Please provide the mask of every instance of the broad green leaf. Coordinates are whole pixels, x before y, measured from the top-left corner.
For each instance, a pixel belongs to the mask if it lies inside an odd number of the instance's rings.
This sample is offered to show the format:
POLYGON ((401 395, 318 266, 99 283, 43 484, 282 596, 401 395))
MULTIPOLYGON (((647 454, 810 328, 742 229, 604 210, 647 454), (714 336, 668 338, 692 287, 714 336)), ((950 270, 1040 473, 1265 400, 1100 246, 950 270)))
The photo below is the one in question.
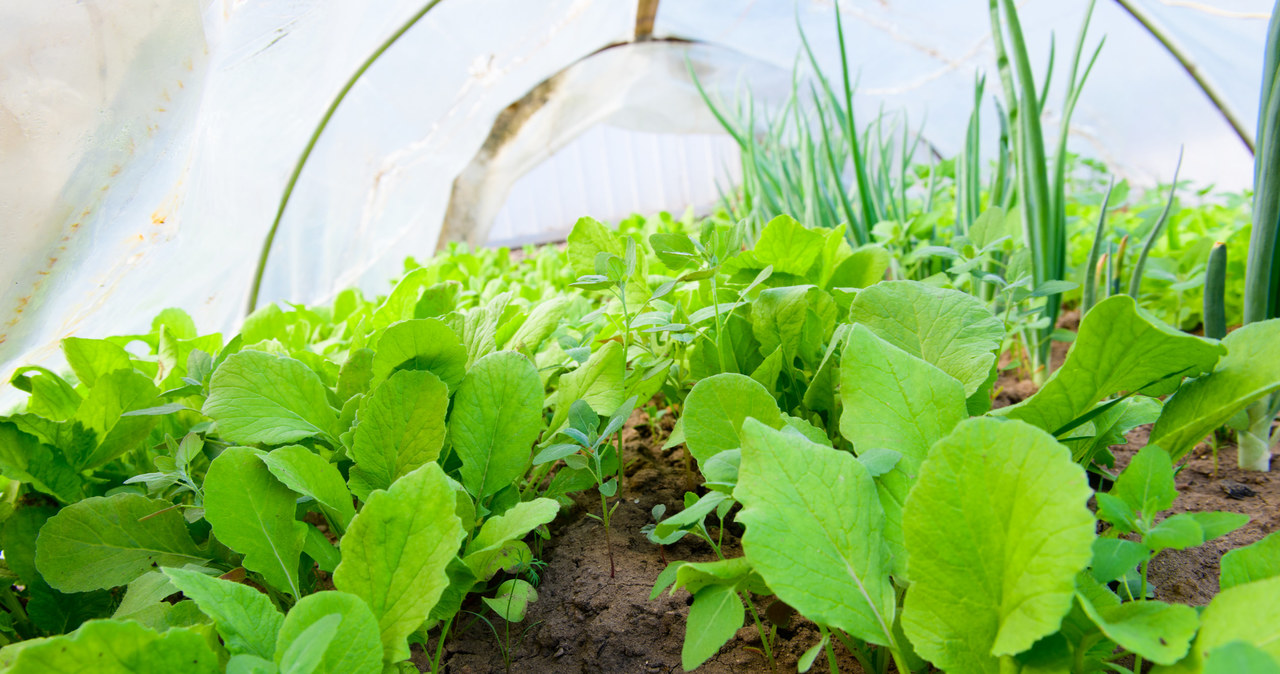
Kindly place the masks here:
POLYGON ((1264 538, 1248 546, 1229 551, 1220 559, 1220 588, 1224 590, 1235 586, 1280 576, 1280 532, 1273 532, 1264 538))
POLYGON ((319 568, 331 574, 341 560, 340 552, 316 526, 308 523, 303 546, 303 553, 316 563, 319 568))
POLYGON ((496 296, 482 306, 447 315, 444 320, 457 335, 467 351, 466 368, 471 369, 478 359, 497 350, 497 335, 499 324, 511 297, 510 291, 496 296))
POLYGON ((902 531, 902 507, 930 447, 966 418, 965 393, 960 382, 936 367, 892 345, 861 324, 855 324, 848 333, 840 365, 840 395, 843 405, 839 423, 842 435, 851 442, 859 455, 878 449, 890 449, 901 454, 897 469, 879 476, 876 482, 885 515, 884 533, 892 558, 892 571, 896 577, 905 578, 906 552, 902 531))
POLYGON ((561 375, 555 397, 555 413, 549 426, 552 431, 560 430, 569 417, 569 409, 576 400, 584 400, 593 411, 602 416, 611 415, 625 400, 624 378, 626 364, 622 344, 615 341, 607 341, 591 354, 587 361, 574 370, 561 375))
POLYGON ((325 591, 306 596, 293 607, 283 621, 275 647, 276 661, 285 669, 284 655, 300 641, 308 628, 328 616, 340 616, 337 632, 339 638, 333 639, 320 653, 319 666, 313 670, 314 674, 375 674, 382 670, 381 644, 378 622, 364 601, 355 595, 336 591, 325 591))
POLYGON ((77 592, 112 588, 125 585, 155 566, 181 566, 189 563, 202 564, 207 561, 192 540, 181 513, 169 503, 129 493, 122 493, 107 497, 92 497, 66 507, 48 521, 40 531, 36 553, 36 567, 51 586, 64 592, 77 592))
POLYGON ((1223 350, 1217 343, 1184 333, 1166 325, 1139 308, 1130 296, 1118 295, 1101 301, 1090 310, 1081 323, 1078 334, 1065 362, 1035 395, 1019 404, 998 410, 997 414, 1025 421, 1053 434, 1090 410, 1105 398, 1121 391, 1160 395, 1170 392, 1181 377, 1194 377, 1213 368, 1223 350))
POLYGON ((230 657, 226 666, 225 674, 279 674, 279 670, 275 663, 252 655, 241 654, 230 657))
POLYGON ((404 275, 382 303, 375 310, 372 317, 372 329, 377 330, 382 329, 402 320, 413 318, 422 288, 434 284, 436 280, 436 269, 429 267, 422 267, 413 270, 404 275))
POLYGON ((1177 462, 1207 435, 1256 400, 1280 388, 1280 358, 1275 357, 1276 345, 1280 343, 1280 318, 1247 325, 1228 334, 1221 343, 1228 351, 1211 373, 1187 383, 1166 401, 1164 408, 1152 431, 1150 442, 1165 448, 1177 462))
POLYGON ((1166 549, 1180 550, 1201 545, 1206 542, 1242 526, 1248 522, 1249 517, 1243 514, 1222 512, 1193 512, 1175 514, 1161 521, 1144 536, 1143 542, 1154 554, 1166 549))
POLYGON ((167 674, 212 674, 218 671, 218 658, 208 646, 205 637, 190 630, 172 629, 160 634, 134 622, 90 621, 71 634, 48 639, 20 649, 7 674, 167 674))
POLYGON ((580 217, 567 237, 567 256, 576 276, 596 274, 595 260, 598 254, 602 252, 622 257, 625 253, 625 248, 620 235, 599 221, 589 217, 580 217))
POLYGON ((310 674, 320 667, 325 650, 335 641, 343 617, 338 614, 331 614, 322 617, 306 627, 288 647, 283 651, 279 665, 282 674, 310 674))
POLYGON ((956 673, 1000 671, 999 657, 1023 652, 1041 638, 1054 633, 1072 606, 1076 576, 1090 562, 1095 520, 1085 504, 1091 495, 1083 469, 1072 462, 1069 451, 1044 432, 1024 423, 977 418, 964 421, 932 448, 903 510, 911 585, 904 601, 903 628, 919 654, 943 670, 956 673))
POLYGON ((751 318, 753 334, 759 342, 761 355, 765 355, 780 349, 782 365, 789 370, 797 355, 816 365, 820 363, 827 339, 834 327, 836 312, 835 304, 825 292, 814 286, 790 286, 764 290, 751 305, 751 318), (813 349, 805 349, 806 339, 812 342, 813 349))
POLYGON ((718 452, 742 447, 741 433, 746 418, 753 418, 774 429, 782 428, 784 420, 775 400, 763 386, 745 375, 726 373, 709 377, 698 382, 688 394, 682 419, 686 446, 701 466, 718 452))
POLYGON ((463 287, 459 282, 451 280, 433 285, 425 289, 415 305, 413 314, 413 318, 429 318, 443 316, 457 309, 458 297, 463 287))
POLYGON ((416 319, 399 322, 387 328, 378 343, 372 366, 373 374, 372 384, 376 385, 386 379, 396 370, 426 370, 436 375, 451 391, 456 391, 466 373, 467 363, 467 350, 458 336, 447 324, 437 319, 416 319))
POLYGON ((161 600, 179 591, 162 571, 149 571, 129 583, 124 596, 112 616, 114 620, 133 620, 142 624, 155 628, 152 622, 160 618, 166 609, 172 607, 161 600))
POLYGON ((247 585, 212 577, 199 572, 170 568, 164 571, 174 586, 187 597, 193 600, 203 613, 211 617, 229 652, 233 654, 246 653, 271 660, 276 650, 276 638, 285 617, 265 594, 247 585))
POLYGON ((396 663, 410 657, 406 638, 424 622, 449 582, 445 568, 456 555, 465 533, 456 514, 454 491, 439 464, 429 463, 397 480, 388 491, 375 491, 357 515, 341 542, 343 560, 333 575, 334 588, 360 597, 370 608, 379 625, 384 664, 396 663))
POLYGON ((968 234, 970 240, 976 248, 982 249, 1006 236, 1020 236, 1015 227, 1011 229, 1010 224, 1017 224, 1007 217, 1004 209, 998 206, 992 206, 980 214, 969 227, 968 234))
POLYGON ((87 454, 67 455, 68 462, 79 471, 96 468, 139 446, 158 422, 157 417, 147 416, 122 417, 121 413, 150 407, 156 403, 159 391, 146 376, 132 370, 117 370, 100 376, 73 417, 96 434, 99 443, 87 454))
POLYGON ((318 437, 332 444, 337 442, 331 437, 336 421, 336 412, 329 404, 325 386, 314 372, 300 361, 256 351, 241 351, 230 356, 214 371, 210 384, 210 394, 203 407, 203 413, 216 421, 219 434, 228 441, 247 444, 287 444, 311 437, 318 437))
POLYGON ((653 531, 655 537, 665 539, 678 531, 692 529, 700 525, 710 513, 730 497, 722 492, 711 491, 705 494, 692 504, 679 513, 663 520, 656 525, 653 531))
POLYGON ((351 490, 363 500, 373 489, 386 489, 399 477, 437 459, 445 440, 445 418, 449 404, 447 387, 433 372, 420 370, 402 370, 394 373, 363 399, 349 454, 357 462, 350 472, 351 490))
POLYGON ((1241 641, 1233 641, 1211 650, 1205 659, 1204 674, 1238 674, 1246 672, 1250 674, 1280 674, 1280 660, 1255 646, 1241 641))
POLYGON ((772 265, 777 272, 804 276, 814 265, 824 248, 824 240, 822 234, 817 231, 807 228, 788 215, 779 215, 765 225, 753 250, 756 259, 763 265, 772 265))
POLYGON ((360 348, 352 351, 340 369, 336 392, 338 399, 345 403, 355 395, 368 393, 373 374, 372 369, 374 351, 367 348, 360 348))
POLYGON ((893 258, 886 249, 876 244, 867 244, 854 250, 850 256, 841 261, 826 284, 826 289, 839 288, 867 288, 884 280, 887 271, 893 258))
POLYGON ((889 558, 882 536, 883 516, 873 481, 865 467, 850 454, 819 446, 802 438, 772 430, 755 420, 743 424, 742 462, 734 497, 744 505, 737 518, 747 529, 742 541, 745 557, 779 598, 816 623, 839 628, 859 639, 879 645, 896 646, 891 630, 896 610, 894 588, 889 578, 889 558))
POLYGON ((460 471, 463 485, 479 501, 507 486, 523 475, 531 460, 531 448, 542 428, 543 388, 541 380, 531 362, 518 352, 505 351, 491 354, 480 359, 467 375, 456 395, 449 423, 449 432, 454 450, 462 463, 460 471))
POLYGON ((681 563, 675 570, 675 581, 671 588, 671 594, 682 587, 692 594, 696 594, 703 588, 715 585, 732 586, 739 590, 767 594, 771 592, 767 586, 746 557, 738 557, 707 562, 693 562, 681 563))
POLYGON ((456 615, 461 608, 462 603, 478 581, 476 576, 462 559, 456 556, 447 564, 446 571, 449 583, 436 604, 431 610, 426 624, 428 628, 434 624, 448 619, 456 615))
POLYGON ((1189 606, 1153 601, 1133 601, 1110 607, 1096 607, 1081 594, 1080 603, 1088 615, 1105 635, 1125 649, 1155 663, 1167 665, 1175 663, 1186 654, 1198 627, 1198 616, 1195 609, 1189 606))
POLYGON ((261 458, 263 451, 233 446, 226 450, 212 462, 205 478, 205 516, 218 540, 244 556, 243 567, 261 574, 274 587, 295 597, 301 597, 298 576, 299 561, 307 529, 305 524, 295 519, 297 494, 274 477, 261 458))
POLYGON ((692 671, 716 654, 720 649, 744 624, 745 610, 741 599, 733 586, 711 585, 696 592, 686 620, 686 633, 682 649, 682 666, 685 671, 692 671))
POLYGON ((1162 408, 1161 402, 1154 398, 1141 396, 1124 399, 1114 404, 1091 420, 1066 434, 1069 437, 1059 440, 1072 450, 1073 458, 1076 462, 1086 465, 1100 452, 1114 445, 1121 445, 1127 442, 1126 434, 1138 426, 1155 422, 1159 416, 1162 408))
POLYGON ((537 352, 538 348, 554 331, 572 303, 571 297, 555 296, 538 303, 530 313, 528 317, 507 341, 505 347, 511 350, 516 350, 531 356, 537 352))
POLYGON ((105 340, 69 337, 62 340, 61 347, 69 365, 82 385, 92 388, 101 375, 121 369, 129 370, 133 369, 128 352, 124 348, 105 340))
POLYGON ((78 500, 82 486, 82 480, 78 472, 69 465, 60 451, 19 430, 16 424, 5 421, 0 423, 0 472, 7 478, 29 484, 37 490, 53 496, 63 503, 71 503, 78 500))
POLYGON ((337 467, 308 448, 296 445, 291 445, 275 449, 261 457, 273 476, 291 490, 314 499, 341 529, 345 530, 355 514, 350 493, 337 467))
POLYGON ((960 291, 936 288, 915 281, 893 281, 872 285, 859 292, 850 307, 850 321, 863 325, 890 344, 933 365, 960 381, 967 396, 976 393, 988 378, 1004 335, 1003 325, 979 299, 960 291))
POLYGON ((537 601, 538 593, 530 583, 522 579, 510 579, 500 584, 493 597, 482 597, 483 602, 501 618, 508 622, 521 622, 527 614, 528 605, 537 601))
POLYGON ((114 600, 112 594, 104 590, 79 593, 63 593, 53 589, 41 581, 35 585, 27 587, 28 597, 25 610, 33 625, 44 632, 51 634, 61 634, 73 631, 88 620, 109 617, 114 600))
POLYGON ((1093 579, 1101 583, 1108 583, 1120 578, 1149 558, 1150 552, 1142 544, 1128 540, 1113 538, 1098 538, 1092 544, 1093 556, 1090 566, 1093 579))
POLYGON ((43 505, 21 505, 4 521, 3 536, 3 555, 5 563, 24 585, 34 585, 44 582, 36 566, 37 539, 44 524, 59 511, 55 507, 43 505))
POLYGON ((1191 674, 1209 670, 1214 665, 1208 664, 1217 649, 1233 642, 1240 642, 1256 648, 1275 660, 1280 662, 1280 576, 1252 582, 1222 590, 1203 611, 1200 617, 1200 628, 1187 658, 1160 672, 1170 674, 1191 674))
POLYGON ((522 538, 539 526, 550 523, 558 514, 560 506, 554 499, 538 498, 531 501, 518 503, 501 515, 492 517, 485 521, 480 530, 468 545, 468 555, 497 547, 508 541, 522 538))
POLYGON ((1139 517, 1149 520, 1157 513, 1171 507, 1177 495, 1172 462, 1168 453, 1156 445, 1148 445, 1132 457, 1129 464, 1117 479, 1109 493, 1125 502, 1139 517))
POLYGON ((72 386, 55 373, 45 368, 36 366, 26 366, 17 369, 9 381, 14 387, 31 394, 27 401, 27 412, 55 421, 63 421, 69 419, 74 415, 82 401, 82 397, 74 390, 72 386), (29 375, 30 371, 36 374, 29 375))

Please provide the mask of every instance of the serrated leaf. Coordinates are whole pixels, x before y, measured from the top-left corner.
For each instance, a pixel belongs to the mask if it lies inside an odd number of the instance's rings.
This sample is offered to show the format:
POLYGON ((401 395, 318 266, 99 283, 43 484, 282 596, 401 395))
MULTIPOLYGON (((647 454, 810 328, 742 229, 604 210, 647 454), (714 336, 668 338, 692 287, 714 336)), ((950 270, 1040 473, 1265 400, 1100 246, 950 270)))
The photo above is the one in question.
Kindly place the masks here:
POLYGON ((122 493, 107 497, 93 497, 65 507, 41 528, 36 550, 36 567, 51 586, 64 592, 81 592, 125 585, 155 566, 179 566, 190 563, 202 564, 207 561, 191 539, 182 516, 170 503, 128 493, 122 493))
POLYGON ((170 568, 163 570, 174 586, 186 596, 194 601, 201 611, 211 617, 229 652, 233 654, 245 653, 272 660, 276 650, 276 638, 285 617, 265 594, 249 586, 209 576, 199 572, 170 568))
POLYGON ((684 413, 681 419, 683 426, 685 443, 690 453, 701 465, 722 451, 740 448, 742 444, 741 435, 744 422, 747 418, 753 418, 772 428, 779 429, 783 426, 784 420, 775 400, 761 384, 744 375, 733 373, 723 373, 698 381, 686 397, 684 413))
POLYGON ((291 490, 314 499, 341 529, 345 530, 355 514, 350 493, 337 467, 308 448, 296 445, 291 445, 275 449, 261 457, 272 475, 291 490))
POLYGON ((885 512, 885 536, 892 558, 892 572, 899 578, 905 577, 907 556, 902 530, 902 507, 930 447, 966 418, 965 391, 960 382, 936 367, 884 340, 863 324, 857 324, 848 332, 840 367, 840 395, 843 405, 839 423, 841 432, 859 454, 888 447, 902 455, 896 469, 879 476, 876 482, 880 502, 885 512))
POLYGON ((187 674, 212 674, 218 671, 218 660, 201 634, 183 629, 172 629, 160 634, 133 622, 90 621, 71 634, 57 637, 26 646, 19 651, 10 669, 6 670, 9 674, 47 674, 54 671, 63 674, 171 674, 178 671, 187 674))
POLYGON ((374 491, 340 542, 343 560, 334 573, 333 580, 336 589, 356 595, 368 605, 379 624, 384 664, 391 664, 407 659, 410 654, 406 638, 425 621, 449 582, 445 567, 456 555, 465 533, 455 511, 454 491, 439 464, 429 463, 397 480, 388 491, 374 491))
POLYGON ((1228 334, 1221 342, 1227 353, 1210 374, 1187 383, 1166 401, 1164 408, 1152 431, 1150 442, 1165 448, 1175 460, 1179 460, 1207 435, 1254 401, 1280 388, 1280 359, 1275 357, 1276 344, 1280 344, 1280 318, 1247 325, 1228 334))
POLYGON ((1085 504, 1091 494, 1083 470, 1072 462, 1069 451, 1046 433, 1024 423, 975 418, 961 423, 953 432, 933 446, 904 508, 904 524, 908 554, 908 574, 912 581, 905 600, 902 626, 919 654, 943 670, 960 673, 999 671, 998 657, 1023 652, 1041 638, 1055 632, 1072 606, 1076 576, 1090 561, 1095 521, 1085 504))
POLYGON ((274 477, 261 459, 262 451, 241 447, 233 447, 226 450, 212 462, 205 478, 205 517, 220 541, 244 556, 244 567, 261 574, 274 587, 295 597, 301 597, 298 575, 299 561, 306 533, 306 525, 295 518, 297 494, 274 477))
POLYGON ((736 519, 747 527, 742 544, 747 560, 779 598, 815 622, 842 629, 857 638, 877 645, 896 646, 891 632, 896 606, 893 585, 890 581, 887 550, 882 537, 883 517, 873 481, 866 469, 852 455, 815 445, 799 437, 774 431, 755 420, 743 424, 742 462, 734 497, 744 505, 736 519))
POLYGON ((467 350, 458 335, 443 321, 436 319, 414 319, 396 323, 387 328, 378 342, 372 365, 373 376, 371 384, 375 386, 387 378, 396 370, 425 370, 434 374, 445 383, 451 393, 456 391, 466 373, 467 361, 467 350))
POLYGON ((357 462, 350 472, 351 490, 363 500, 373 489, 386 489, 398 478, 437 458, 445 441, 445 419, 449 404, 447 387, 433 372, 421 370, 401 370, 392 374, 363 399, 349 454, 357 462))
POLYGON ((849 320, 862 325, 892 345, 931 364, 960 381, 967 396, 975 394, 988 378, 1004 335, 1003 325, 979 299, 960 291, 936 288, 915 281, 892 281, 875 284, 859 292, 850 306, 849 320))
POLYGON ((1081 323, 1078 335, 1064 363, 1035 395, 1019 404, 998 410, 996 414, 1025 421, 1053 434, 1116 392, 1140 391, 1149 395, 1160 395, 1170 392, 1182 377, 1192 377, 1211 370, 1224 350, 1218 344, 1171 328, 1138 308, 1133 299, 1126 295, 1117 295, 1101 301, 1090 310, 1081 323))
POLYGON ((216 421, 219 434, 228 441, 246 444, 286 444, 316 436, 335 445, 337 441, 330 435, 336 424, 336 411, 329 405, 326 388, 314 371, 298 360, 255 351, 242 351, 231 355, 214 371, 210 384, 210 394, 203 407, 203 413, 216 421))
POLYGON ((375 674, 382 670, 381 647, 378 622, 364 601, 352 594, 335 591, 325 591, 306 596, 291 609, 279 629, 278 639, 275 645, 276 661, 283 671, 288 671, 287 652, 300 648, 318 652, 318 666, 311 670, 314 674, 375 674), (338 616, 340 620, 336 626, 336 632, 340 637, 331 640, 323 649, 307 647, 303 636, 309 628, 329 616, 338 616))
POLYGON ((511 484, 525 472, 531 460, 531 447, 542 428, 543 386, 535 368, 524 356, 515 352, 505 351, 488 355, 476 362, 457 392, 449 422, 449 432, 454 450, 462 463, 460 471, 463 484, 478 501, 511 484))

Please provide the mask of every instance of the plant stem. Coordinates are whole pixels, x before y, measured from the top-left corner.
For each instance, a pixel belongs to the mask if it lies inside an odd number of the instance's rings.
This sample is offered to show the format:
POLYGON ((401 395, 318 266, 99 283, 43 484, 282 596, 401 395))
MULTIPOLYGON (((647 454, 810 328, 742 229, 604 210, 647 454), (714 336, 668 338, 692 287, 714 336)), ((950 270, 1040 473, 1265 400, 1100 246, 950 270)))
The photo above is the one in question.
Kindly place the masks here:
POLYGON ((766 632, 752 601, 749 593, 743 593, 742 598, 750 612, 762 642, 764 652, 771 672, 776 672, 777 668, 775 660, 772 654, 772 649, 769 636, 766 632))
POLYGON ((432 674, 441 674, 441 669, 440 667, 442 659, 444 644, 450 628, 454 619, 452 615, 449 619, 444 622, 438 640, 435 654, 431 661, 431 670, 432 674))
POLYGON ((610 578, 614 578, 616 572, 611 543, 610 530, 610 518, 611 514, 605 495, 600 495, 602 506, 602 522, 605 532, 606 546, 610 564, 610 578))

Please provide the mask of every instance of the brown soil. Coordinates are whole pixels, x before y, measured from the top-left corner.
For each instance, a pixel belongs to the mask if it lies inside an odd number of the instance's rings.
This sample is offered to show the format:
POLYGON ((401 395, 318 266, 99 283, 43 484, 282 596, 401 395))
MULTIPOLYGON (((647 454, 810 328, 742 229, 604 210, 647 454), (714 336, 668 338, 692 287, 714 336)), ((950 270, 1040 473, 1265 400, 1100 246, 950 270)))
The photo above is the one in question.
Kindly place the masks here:
MULTIPOLYGON (((510 625, 513 656, 509 671, 500 655, 507 625, 490 614, 490 619, 502 637, 496 639, 490 627, 477 620, 446 643, 444 661, 449 674, 610 672, 619 674, 681 671, 681 651, 690 596, 684 589, 649 600, 655 580, 667 563, 675 560, 708 561, 716 558, 710 546, 693 536, 660 550, 640 532, 641 527, 652 522, 651 509, 661 502, 670 514, 681 511, 688 478, 684 470, 683 447, 663 455, 660 449, 674 420, 664 417, 658 437, 651 436, 644 413, 638 410, 629 421, 624 437, 629 465, 626 497, 610 523, 616 574, 612 577, 602 525, 585 514, 599 511, 598 497, 577 499, 578 506, 560 515, 541 553, 539 597, 522 623, 510 625)), ((745 625, 719 653, 696 671, 707 674, 769 673, 755 626, 748 612, 745 625)), ((797 658, 820 639, 816 627, 799 617, 792 617, 789 625, 778 629, 774 652, 779 672, 795 671, 797 658)), ((734 525, 726 527, 723 550, 727 557, 742 555, 734 525)), ((837 648, 841 672, 862 672, 854 659, 842 648, 837 648)), ((756 605, 763 621, 772 598, 759 598, 756 605)), ((416 652, 414 661, 426 672, 426 658, 416 652)), ((463 608, 481 612, 481 606, 473 599, 463 608)))
MULTIPOLYGON (((1235 445, 1224 445, 1218 453, 1218 469, 1215 477, 1212 449, 1203 442, 1190 456, 1176 480, 1179 496, 1166 516, 1178 513, 1221 511, 1249 514, 1250 522, 1237 530, 1197 548, 1179 551, 1163 551, 1151 563, 1148 577, 1158 600, 1195 605, 1206 605, 1218 591, 1219 561, 1227 551, 1250 544, 1280 529, 1280 477, 1274 472, 1241 471, 1237 466, 1235 445)), ((1151 427, 1143 426, 1129 434, 1130 444, 1114 449, 1118 468, 1125 466, 1133 455, 1146 444, 1151 427)))

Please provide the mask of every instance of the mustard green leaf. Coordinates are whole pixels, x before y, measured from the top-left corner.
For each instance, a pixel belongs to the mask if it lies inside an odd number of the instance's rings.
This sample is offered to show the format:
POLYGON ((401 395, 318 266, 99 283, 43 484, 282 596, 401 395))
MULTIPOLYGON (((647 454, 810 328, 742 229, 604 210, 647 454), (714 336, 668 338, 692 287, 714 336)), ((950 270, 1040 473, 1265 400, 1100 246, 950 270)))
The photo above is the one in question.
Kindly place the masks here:
POLYGON ((1109 638, 1125 649, 1155 663, 1167 665, 1175 663, 1186 655, 1198 627, 1199 619, 1195 609, 1190 606, 1153 601, 1133 601, 1110 607, 1095 607, 1084 595, 1079 595, 1080 604, 1098 628, 1109 638))
POLYGON ((155 416, 137 416, 121 417, 122 413, 154 406, 160 392, 147 377, 135 370, 118 370, 104 374, 98 378, 73 418, 95 433, 98 440, 98 445, 86 454, 71 453, 67 456, 68 462, 79 471, 96 468, 139 446, 159 421, 155 416))
POLYGON ((1222 558, 1220 564, 1220 586, 1222 590, 1252 582, 1280 576, 1280 532, 1273 532, 1264 538, 1250 545, 1227 552, 1222 558))
POLYGON ((579 400, 584 400, 597 415, 605 416, 613 414, 624 401, 625 356, 621 342, 607 341, 591 354, 587 361, 572 371, 561 374, 555 396, 555 411, 549 426, 552 432, 560 430, 569 419, 569 413, 573 403, 579 400))
POLYGON ((528 356, 535 354, 540 346, 555 330, 572 303, 572 299, 564 296, 556 296, 544 300, 534 307, 527 318, 504 344, 506 348, 524 353, 528 356))
POLYGON ((245 653, 271 660, 275 654, 277 636, 285 617, 265 594, 247 585, 217 578, 194 571, 172 568, 163 571, 174 586, 197 605, 201 611, 210 617, 229 652, 233 654, 245 653))
POLYGON ((882 536, 883 514, 870 473, 851 454, 816 445, 797 435, 778 432, 755 420, 743 423, 742 462, 734 497, 744 505, 737 518, 747 529, 742 541, 746 559, 779 598, 816 623, 836 627, 868 643, 897 647, 891 632, 896 609, 894 588, 889 578, 888 552, 882 536))
POLYGON ((486 520, 480 530, 467 546, 467 553, 469 554, 500 546, 508 541, 522 538, 539 526, 552 522, 560 510, 559 502, 548 498, 538 498, 531 501, 523 502, 517 504, 502 514, 486 520))
POLYGON ((851 442, 859 456, 875 450, 889 449, 901 455, 896 468, 878 476, 876 483, 885 516, 884 534, 892 556, 892 571, 896 577, 905 578, 907 556, 902 530, 902 509, 908 493, 931 446, 967 417, 964 390, 960 382, 936 367, 882 339, 863 324, 855 324, 847 335, 840 367, 840 395, 843 405, 839 423, 842 435, 851 442))
POLYGON ((129 370, 133 369, 128 352, 120 346, 105 340, 68 337, 61 341, 61 347, 69 365, 82 385, 92 388, 101 375, 121 369, 129 370))
POLYGON ((1165 448, 1177 462, 1206 436, 1254 401, 1280 388, 1280 359, 1275 356, 1280 339, 1280 318, 1247 325, 1228 334, 1221 342, 1227 353, 1211 373, 1188 382, 1166 401, 1164 408, 1152 431, 1150 442, 1165 448))
POLYGON ((807 274, 824 250, 824 238, 820 232, 808 228, 788 215, 779 215, 768 222, 763 229, 752 252, 761 265, 772 265, 775 272, 791 274, 802 276, 807 274))
POLYGON ((686 620, 686 633, 682 648, 682 666, 685 671, 692 671, 716 654, 720 649, 743 625, 745 618, 745 610, 741 599, 733 586, 711 585, 696 592, 686 620))
POLYGON ((357 463, 350 471, 351 489, 362 500, 374 489, 386 489, 398 478, 438 457, 445 440, 445 419, 448 409, 448 388, 433 372, 422 370, 400 370, 379 384, 363 399, 349 454, 357 463))
POLYGON ((407 637, 424 622, 450 582, 445 568, 456 556, 465 532, 456 514, 454 490, 438 463, 429 463, 397 480, 388 491, 374 491, 341 540, 342 561, 333 574, 335 589, 358 596, 367 604, 378 622, 384 664, 392 664, 409 658, 407 637))
POLYGON ((892 257, 886 249, 876 244, 867 244, 855 249, 850 256, 841 261, 835 269, 825 287, 829 289, 836 288, 867 288, 884 280, 887 271, 891 263, 892 257))
POLYGON ((1072 461, 1069 451, 1046 433, 1025 423, 976 418, 964 421, 931 449, 905 507, 904 517, 910 585, 904 602, 903 628, 920 655, 945 671, 959 673, 1000 671, 999 657, 1024 652, 1042 637, 1055 633, 1072 606, 1076 576, 1090 562, 1095 521, 1086 504, 1091 494, 1083 469, 1072 461))
POLYGON ((467 350, 457 334, 445 323, 438 319, 427 318, 402 321, 388 327, 378 342, 372 365, 372 377, 371 384, 375 386, 390 376, 395 370, 426 370, 436 375, 453 393, 461 383, 467 368, 467 350))
POLYGON ((1194 377, 1211 370, 1225 350, 1218 343, 1176 330, 1141 310, 1129 295, 1118 295, 1098 302, 1082 320, 1077 336, 1064 364, 1055 371, 1036 394, 1019 404, 998 410, 995 414, 1025 421, 1053 434, 1090 410, 1105 398, 1119 392, 1141 391, 1149 396, 1170 393, 1182 377, 1194 377))
POLYGON ((1109 493, 1125 502, 1135 513, 1137 517, 1149 520, 1157 513, 1171 507, 1177 495, 1171 458, 1167 452, 1155 445, 1148 445, 1132 457, 1129 464, 1117 479, 1109 493))
POLYGON ((155 566, 181 566, 189 563, 202 564, 207 561, 192 540, 181 513, 168 502, 147 498, 133 493, 121 493, 108 497, 92 497, 70 505, 48 520, 40 530, 35 557, 36 567, 51 586, 63 592, 80 592, 124 586, 155 566))
POLYGON ((988 378, 996 359, 996 354, 1004 337, 1003 323, 976 297, 960 291, 938 288, 914 281, 892 281, 875 284, 859 292, 850 306, 850 321, 862 325, 892 345, 931 364, 960 381, 967 396, 975 394, 988 378))
POLYGON ((733 373, 723 373, 706 378, 696 383, 686 398, 682 419, 686 446, 692 455, 701 465, 720 452, 742 447, 741 432, 746 418, 754 418, 772 428, 781 429, 785 422, 775 400, 761 384, 744 375, 733 373))
POLYGON ((7 478, 25 483, 39 491, 53 496, 63 503, 71 503, 79 499, 83 481, 78 472, 68 464, 63 454, 56 449, 38 440, 35 436, 22 432, 15 423, 4 421, 0 423, 0 472, 7 478))
POLYGON ((1205 659, 1204 674, 1238 674, 1246 672, 1250 674, 1280 674, 1280 661, 1256 646, 1240 641, 1233 641, 1212 650, 1205 659))
POLYGON ((331 435, 337 420, 336 412, 329 404, 326 388, 316 373, 298 360, 256 351, 242 351, 231 355, 214 371, 210 383, 210 393, 203 406, 203 413, 216 421, 219 435, 230 442, 249 444, 287 444, 311 437, 318 437, 332 444, 337 443, 331 435))
POLYGON ((376 674, 382 670, 382 652, 378 622, 363 600, 349 593, 334 591, 323 591, 306 596, 291 609, 279 629, 275 650, 276 660, 282 671, 289 671, 288 653, 295 650, 309 650, 318 656, 318 666, 310 671, 316 674, 376 674), (339 616, 335 632, 340 636, 329 641, 323 649, 313 643, 310 647, 305 636, 309 628, 330 616, 339 616))
POLYGON ((1199 631, 1187 657, 1171 667, 1159 670, 1163 674, 1197 674, 1217 667, 1212 662, 1220 647, 1236 642, 1252 646, 1276 661, 1280 662, 1280 576, 1247 583, 1222 590, 1201 613, 1199 631))
POLYGON ((355 513, 351 495, 337 467, 308 448, 296 444, 274 449, 261 457, 272 475, 291 490, 314 499, 342 531, 348 526, 355 513))
POLYGON ((244 556, 243 564, 245 568, 261 574, 272 586, 295 597, 301 597, 298 576, 299 562, 307 527, 295 518, 297 494, 273 476, 261 458, 263 452, 243 447, 233 447, 222 452, 211 464, 205 478, 205 516, 218 540, 244 556))
POLYGON ((458 390, 449 422, 449 432, 454 450, 462 463, 460 471, 463 485, 478 501, 508 486, 524 474, 531 462, 532 446, 542 428, 543 386, 536 370, 529 360, 517 352, 504 351, 488 355, 477 361, 458 390))
POLYGON ((209 647, 204 637, 194 631, 183 629, 171 629, 161 634, 133 622, 103 620, 87 622, 73 633, 44 640, 20 649, 7 674, 144 674, 212 674, 218 671, 218 658, 209 647))

